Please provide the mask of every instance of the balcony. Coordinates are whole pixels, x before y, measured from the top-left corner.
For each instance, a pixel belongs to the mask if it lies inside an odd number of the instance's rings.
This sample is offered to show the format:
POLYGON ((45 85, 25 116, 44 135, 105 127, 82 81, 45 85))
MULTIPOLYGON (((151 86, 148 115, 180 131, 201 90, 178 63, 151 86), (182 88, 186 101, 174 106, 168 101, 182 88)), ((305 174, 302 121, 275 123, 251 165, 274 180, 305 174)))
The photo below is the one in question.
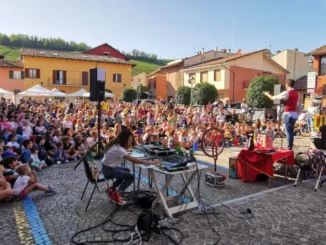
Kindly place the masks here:
POLYGON ((80 87, 88 87, 89 85, 88 80, 87 83, 80 80, 67 79, 65 80, 61 79, 61 80, 54 81, 53 78, 48 78, 47 81, 48 86, 58 87, 58 86, 62 87, 60 86, 80 87))

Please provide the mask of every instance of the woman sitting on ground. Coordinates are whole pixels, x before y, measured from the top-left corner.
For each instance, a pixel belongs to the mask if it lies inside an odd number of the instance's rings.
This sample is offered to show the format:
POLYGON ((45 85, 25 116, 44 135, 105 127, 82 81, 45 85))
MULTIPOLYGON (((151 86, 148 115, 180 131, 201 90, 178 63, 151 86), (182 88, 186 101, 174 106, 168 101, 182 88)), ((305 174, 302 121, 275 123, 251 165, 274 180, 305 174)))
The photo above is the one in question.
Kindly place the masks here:
POLYGON ((153 164, 157 164, 161 163, 158 160, 150 161, 138 159, 133 157, 126 152, 130 149, 135 145, 135 141, 132 132, 128 130, 122 130, 117 136, 117 137, 110 141, 107 145, 104 152, 104 156, 102 160, 103 168, 103 173, 106 179, 116 179, 113 186, 107 189, 108 194, 111 199, 119 204, 125 204, 121 199, 120 193, 123 192, 132 184, 134 177, 130 172, 129 168, 120 167, 124 160, 130 161, 136 164, 144 164, 148 165, 153 164))

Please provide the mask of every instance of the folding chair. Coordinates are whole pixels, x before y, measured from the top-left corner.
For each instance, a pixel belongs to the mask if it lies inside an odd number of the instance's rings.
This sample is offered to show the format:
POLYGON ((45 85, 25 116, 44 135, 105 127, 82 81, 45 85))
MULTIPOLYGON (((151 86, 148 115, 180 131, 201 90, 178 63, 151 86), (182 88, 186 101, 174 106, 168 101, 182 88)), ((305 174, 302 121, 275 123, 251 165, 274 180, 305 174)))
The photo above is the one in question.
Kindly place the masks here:
MULTIPOLYGON (((86 159, 83 159, 84 171, 88 181, 84 189, 81 199, 82 200, 83 198, 89 183, 94 184, 94 187, 92 192, 85 210, 85 213, 88 209, 88 207, 90 203, 96 188, 99 190, 98 185, 98 183, 105 182, 110 180, 105 179, 105 178, 102 172, 100 172, 97 179, 95 179, 93 175, 90 167, 89 164, 86 159)), ((114 184, 114 181, 115 180, 111 179, 113 182, 114 184)), ((107 186, 108 186, 108 182, 107 182, 107 186)), ((114 188, 114 185, 113 186, 114 188)))

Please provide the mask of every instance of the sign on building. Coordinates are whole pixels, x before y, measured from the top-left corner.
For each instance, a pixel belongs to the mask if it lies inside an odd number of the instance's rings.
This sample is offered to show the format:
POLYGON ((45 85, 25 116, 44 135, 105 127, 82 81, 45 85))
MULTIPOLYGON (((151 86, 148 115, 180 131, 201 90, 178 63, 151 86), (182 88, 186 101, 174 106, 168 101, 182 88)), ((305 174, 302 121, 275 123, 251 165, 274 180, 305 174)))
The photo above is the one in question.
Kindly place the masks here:
POLYGON ((316 81, 317 73, 315 72, 308 72, 307 77, 307 89, 315 89, 316 87, 316 81))

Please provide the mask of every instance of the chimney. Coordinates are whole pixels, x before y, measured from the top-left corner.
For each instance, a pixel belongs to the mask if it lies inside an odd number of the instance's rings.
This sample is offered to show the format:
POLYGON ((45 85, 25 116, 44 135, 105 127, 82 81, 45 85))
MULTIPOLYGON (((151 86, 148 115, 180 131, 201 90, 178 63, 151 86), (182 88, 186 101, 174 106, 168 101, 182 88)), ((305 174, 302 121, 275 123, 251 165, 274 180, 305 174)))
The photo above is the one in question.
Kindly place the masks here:
POLYGON ((230 54, 231 53, 231 49, 228 49, 228 53, 230 54))
POLYGON ((298 48, 295 48, 294 51, 297 52, 298 52, 298 48))
POLYGON ((242 49, 240 49, 242 48, 238 49, 237 54, 242 54, 242 49))
POLYGON ((278 54, 282 52, 279 50, 276 51, 277 55, 278 54))
POLYGON ((204 48, 202 48, 202 51, 201 53, 203 56, 204 52, 204 48))
POLYGON ((0 55, 0 60, 3 60, 4 58, 4 56, 2 55, 0 55))
POLYGON ((215 50, 216 53, 218 51, 218 47, 216 45, 215 50))
POLYGON ((221 52, 226 53, 226 49, 222 49, 221 52))

